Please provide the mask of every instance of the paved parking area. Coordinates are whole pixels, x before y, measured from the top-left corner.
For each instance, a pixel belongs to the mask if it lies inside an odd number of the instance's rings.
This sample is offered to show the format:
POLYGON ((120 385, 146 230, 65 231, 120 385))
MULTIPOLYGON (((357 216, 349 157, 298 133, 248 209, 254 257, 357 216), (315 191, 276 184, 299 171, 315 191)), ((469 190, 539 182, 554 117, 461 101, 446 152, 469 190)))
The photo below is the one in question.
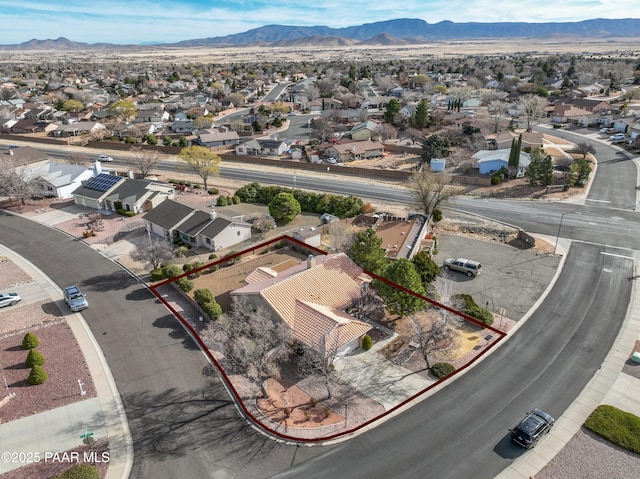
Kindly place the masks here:
POLYGON ((538 253, 531 249, 520 249, 498 241, 473 239, 468 237, 448 234, 441 234, 438 240, 438 254, 433 257, 440 266, 448 258, 456 258, 461 257, 477 261, 482 264, 482 273, 476 277, 469 278, 465 274, 452 271, 447 273, 453 283, 453 292, 470 294, 477 304, 497 314, 503 307, 505 316, 514 320, 520 320, 544 292, 556 272, 560 260, 559 256, 538 253))

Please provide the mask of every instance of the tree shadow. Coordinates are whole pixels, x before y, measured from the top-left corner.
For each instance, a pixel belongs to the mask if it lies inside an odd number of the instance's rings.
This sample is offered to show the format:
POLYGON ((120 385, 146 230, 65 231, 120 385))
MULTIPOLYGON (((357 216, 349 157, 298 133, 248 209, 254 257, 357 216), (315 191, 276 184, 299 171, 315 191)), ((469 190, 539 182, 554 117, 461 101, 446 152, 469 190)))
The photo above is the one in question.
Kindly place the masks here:
MULTIPOLYGON (((182 391, 173 388, 157 393, 141 392, 122 396, 124 406, 128 417, 135 450, 132 477, 142 477, 138 473, 145 470, 145 463, 169 461, 185 457, 187 466, 189 456, 196 456, 212 463, 224 461, 226 469, 243 470, 248 462, 259 461, 268 456, 274 448, 284 446, 258 433, 237 415, 236 410, 225 389, 219 381, 209 377, 202 389, 182 391)), ((100 412, 95 418, 96 422, 105 420, 100 412)))
POLYGON ((137 280, 127 273, 123 271, 116 271, 112 273, 103 275, 95 276, 80 283, 81 286, 87 290, 98 291, 122 290, 137 284, 137 280))
POLYGON ((153 326, 157 328, 170 329, 169 336, 174 339, 181 340, 184 348, 190 350, 199 350, 198 346, 184 328, 178 319, 176 319, 173 315, 169 314, 156 319, 153 323, 153 326))

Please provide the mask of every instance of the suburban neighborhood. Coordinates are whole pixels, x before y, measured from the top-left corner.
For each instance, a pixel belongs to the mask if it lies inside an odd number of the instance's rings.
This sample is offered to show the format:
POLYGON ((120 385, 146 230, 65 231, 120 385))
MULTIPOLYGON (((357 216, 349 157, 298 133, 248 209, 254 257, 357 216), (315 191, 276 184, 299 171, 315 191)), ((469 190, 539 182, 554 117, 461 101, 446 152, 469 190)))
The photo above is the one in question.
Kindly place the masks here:
MULTIPOLYGON (((1 477, 68 477, 84 469, 91 478, 148 477, 140 457, 152 456, 160 469, 164 457, 144 438, 177 438, 160 427, 159 415, 180 416, 181 410, 148 416, 141 404, 186 409, 222 393, 232 412, 224 420, 273 444, 328 447, 366 437, 385 422, 399 420, 477 374, 520 337, 527 352, 523 331, 540 325, 537 334, 553 347, 563 326, 578 338, 583 319, 561 326, 566 317, 548 304, 573 271, 575 286, 588 280, 575 263, 590 262, 590 274, 608 273, 594 281, 588 301, 573 295, 566 304, 605 303, 612 311, 583 312, 615 318, 607 334, 617 362, 605 362, 614 394, 584 385, 584 404, 570 421, 558 404, 530 404, 499 442, 500 478, 552 478, 577 440, 589 440, 629 456, 633 475, 640 471, 638 440, 622 441, 611 432, 612 424, 639 424, 640 339, 635 328, 635 246, 627 242, 637 205, 637 184, 631 170, 615 174, 611 168, 635 166, 640 150, 640 66, 637 57, 621 51, 616 55, 552 54, 429 56, 412 59, 328 59, 312 63, 273 59, 245 63, 135 62, 92 63, 70 58, 65 62, 0 62, 0 196, 3 222, 0 249, 0 368, 5 389, 0 397, 1 477), (171 374, 199 385, 194 396, 148 397, 148 392, 165 381, 152 370, 138 374, 122 349, 132 342, 152 364, 189 365, 188 372, 171 374), (86 460, 47 462, 43 451, 4 457, 10 445, 42 434, 42 448, 86 460), (533 472, 519 448, 533 449, 539 442, 546 459, 533 472), (78 267, 88 276, 63 285, 48 276, 69 280, 78 267), (46 436, 41 425, 60 422, 60 431, 46 436), (51 249, 51 266, 36 264, 51 249), (572 239, 585 250, 571 255, 572 239), (624 310, 607 302, 624 299, 624 310), (585 399, 595 389, 600 400, 585 399)), ((525 352, 511 360, 522 376, 535 368, 525 352)), ((285 474, 285 468, 271 465, 262 474, 285 474)), ((459 398, 462 410, 475 408, 467 397, 459 398)), ((597 346, 578 346, 584 354, 597 346)))

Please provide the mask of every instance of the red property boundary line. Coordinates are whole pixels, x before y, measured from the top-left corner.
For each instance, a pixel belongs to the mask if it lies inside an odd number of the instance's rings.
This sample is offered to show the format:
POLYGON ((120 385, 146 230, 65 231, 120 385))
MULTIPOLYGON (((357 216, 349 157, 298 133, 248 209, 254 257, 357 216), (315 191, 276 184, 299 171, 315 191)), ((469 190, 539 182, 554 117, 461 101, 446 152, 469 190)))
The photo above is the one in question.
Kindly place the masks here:
POLYGON ((168 279, 149 287, 154 296, 167 307, 191 336, 212 364, 216 367, 228 390, 232 394, 236 404, 245 416, 260 430, 284 441, 306 444, 317 444, 341 438, 352 434, 392 414, 437 386, 467 369, 502 341, 506 337, 506 333, 487 325, 463 313, 424 296, 418 294, 377 275, 364 271, 375 279, 397 288, 408 294, 415 296, 429 303, 452 313, 471 323, 497 334, 498 339, 463 366, 385 412, 356 427, 339 433, 312 439, 300 438, 281 433, 267 426, 258 420, 247 408, 223 368, 214 357, 197 332, 162 296, 158 291, 159 288, 182 278, 219 264, 224 263, 243 255, 257 250, 266 248, 275 243, 284 241, 325 256, 326 252, 286 235, 282 235, 273 239, 217 260, 173 278, 168 279))

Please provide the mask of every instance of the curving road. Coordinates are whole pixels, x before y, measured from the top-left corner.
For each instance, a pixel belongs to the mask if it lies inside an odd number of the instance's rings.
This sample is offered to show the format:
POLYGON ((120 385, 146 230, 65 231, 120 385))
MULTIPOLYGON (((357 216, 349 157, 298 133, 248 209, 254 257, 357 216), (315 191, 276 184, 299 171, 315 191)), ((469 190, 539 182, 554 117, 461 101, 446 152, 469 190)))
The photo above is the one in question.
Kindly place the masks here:
MULTIPOLYGON (((84 313, 108 361, 121 394, 134 439, 134 468, 131 477, 214 477, 218 478, 297 477, 466 477, 491 478, 523 451, 510 444, 506 432, 531 406, 542 404, 553 414, 560 415, 588 382, 609 350, 623 320, 630 295, 633 258, 640 227, 635 214, 623 208, 628 199, 617 200, 616 191, 594 184, 587 206, 511 201, 456 199, 451 206, 520 225, 526 230, 556 236, 561 213, 580 211, 581 215, 565 214, 561 236, 583 240, 573 244, 556 287, 536 312, 508 342, 445 390, 385 424, 350 441, 335 446, 310 448, 281 445, 259 435, 238 417, 220 383, 207 372, 207 362, 184 331, 146 289, 97 252, 63 234, 21 218, 0 214, 0 241, 37 265, 60 286, 76 282, 87 290, 92 306, 84 313)), ((406 203, 409 193, 398 186, 358 184, 358 195, 406 203)), ((350 194, 354 181, 329 174, 326 180, 313 179, 312 189, 350 194)), ((236 175, 267 183, 281 184, 290 180, 286 175, 224 168, 223 175, 236 175)), ((618 191, 635 190, 635 174, 611 171, 622 176, 618 191)), ((617 156, 616 151, 601 145, 603 163, 617 156)), ((297 187, 306 188, 306 178, 297 176, 297 187)))

